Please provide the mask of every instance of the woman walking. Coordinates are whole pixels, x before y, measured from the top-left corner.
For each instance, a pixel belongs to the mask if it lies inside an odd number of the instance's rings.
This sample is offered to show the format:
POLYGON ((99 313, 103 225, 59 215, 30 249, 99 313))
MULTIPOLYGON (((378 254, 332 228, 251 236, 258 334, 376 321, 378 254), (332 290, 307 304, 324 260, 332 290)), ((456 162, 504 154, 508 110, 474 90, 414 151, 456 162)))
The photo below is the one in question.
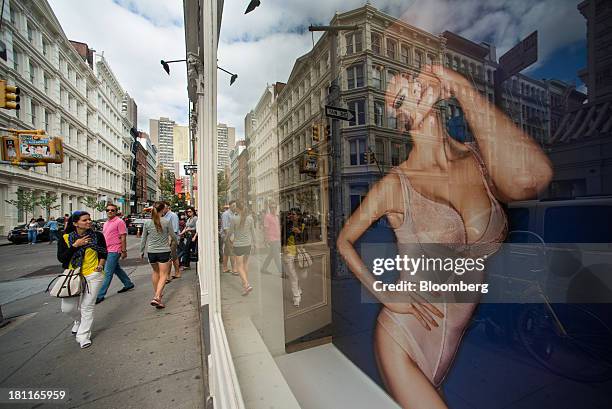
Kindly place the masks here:
POLYGON ((254 222, 252 216, 246 212, 244 205, 240 202, 236 202, 236 214, 232 216, 230 224, 230 237, 232 242, 233 251, 236 261, 236 269, 242 281, 243 289, 242 295, 245 296, 249 294, 253 288, 250 284, 248 278, 248 268, 246 259, 250 253, 254 240, 254 222))
POLYGON ((190 269, 191 254, 196 244, 197 234, 196 226, 198 218, 196 214, 195 208, 189 206, 186 210, 187 218, 184 228, 179 235, 185 238, 185 242, 182 257, 181 263, 182 265, 181 270, 190 269))
POLYGON ((62 240, 58 240, 58 250, 57 257, 63 268, 75 269, 80 267, 87 284, 86 288, 79 297, 61 298, 61 311, 70 315, 74 320, 72 332, 83 349, 91 346, 91 331, 93 322, 96 297, 104 279, 104 267, 107 256, 106 243, 102 232, 96 232, 91 229, 92 223, 89 212, 81 211, 76 211, 69 217, 62 240))
POLYGON ((37 239, 38 230, 40 226, 36 220, 36 219, 32 218, 28 224, 27 227, 28 237, 28 241, 30 245, 32 245, 36 243, 37 239))
POLYGON ((163 292, 171 267, 171 241, 176 242, 176 238, 170 221, 162 217, 165 206, 165 202, 155 202, 152 209, 152 218, 148 220, 144 223, 141 241, 141 256, 144 260, 144 253, 147 253, 149 262, 153 268, 152 280, 154 296, 150 303, 153 306, 159 309, 165 308, 162 299, 163 292))

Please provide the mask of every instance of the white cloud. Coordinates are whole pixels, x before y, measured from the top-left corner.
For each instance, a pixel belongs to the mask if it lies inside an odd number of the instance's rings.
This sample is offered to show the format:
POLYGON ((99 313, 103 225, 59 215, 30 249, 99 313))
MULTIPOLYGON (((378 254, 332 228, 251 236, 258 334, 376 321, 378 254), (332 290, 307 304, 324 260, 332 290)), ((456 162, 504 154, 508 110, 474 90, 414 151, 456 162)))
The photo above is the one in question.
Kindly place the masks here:
MULTIPOLYGON (((336 11, 341 12, 364 6, 365 0, 312 0, 308 1, 262 0, 262 5, 249 15, 243 15, 248 1, 225 1, 219 51, 219 65, 238 74, 238 81, 229 88, 229 78, 223 73, 219 73, 218 117, 220 121, 236 127, 238 136, 244 136, 244 116, 256 105, 267 83, 287 80, 295 60, 311 49, 311 34, 307 30, 308 25, 328 23, 336 11)), ((545 0, 537 2, 526 0, 372 0, 371 4, 381 10, 408 23, 433 33, 440 33, 446 30, 454 31, 476 42, 489 41, 497 46, 498 57, 535 29, 539 30, 539 64, 543 63, 557 49, 585 38, 585 21, 576 8, 577 0, 545 0)))
MULTIPOLYGON (((188 106, 185 65, 181 63, 171 65, 171 75, 167 76, 160 66, 159 59, 182 59, 185 55, 182 2, 162 0, 99 0, 80 7, 70 0, 49 0, 68 37, 82 42, 99 51, 103 50, 113 70, 123 86, 135 99, 138 105, 139 127, 148 131, 148 119, 167 115, 183 125, 187 123, 188 106)), ((218 120, 237 127, 237 136, 244 134, 244 116, 258 101, 267 83, 286 81, 296 59, 312 48, 311 34, 306 30, 309 24, 328 24, 336 11, 342 12, 363 6, 366 0, 262 0, 261 6, 247 16, 243 14, 248 1, 225 0, 219 49, 219 65, 239 75, 237 82, 229 87, 229 76, 219 71, 218 120)), ((540 39, 540 64, 561 46, 572 44, 585 37, 585 21, 576 9, 577 0, 544 0, 537 2, 526 0, 372 0, 371 4, 389 14, 433 33, 451 30, 477 42, 486 40, 495 44, 500 55, 533 30, 538 28, 540 39)))
POLYGON ((89 47, 99 52, 104 51, 104 55, 123 88, 134 98, 138 106, 138 114, 139 130, 149 131, 148 119, 167 116, 182 124, 188 124, 188 101, 186 89, 186 67, 184 63, 171 64, 171 76, 167 75, 160 65, 160 59, 185 59, 185 38, 183 26, 174 24, 177 18, 182 16, 182 2, 154 1, 145 1, 149 8, 143 9, 144 1, 130 0, 120 1, 125 7, 110 0, 101 0, 78 6, 73 0, 48 0, 68 38, 87 43, 89 47))

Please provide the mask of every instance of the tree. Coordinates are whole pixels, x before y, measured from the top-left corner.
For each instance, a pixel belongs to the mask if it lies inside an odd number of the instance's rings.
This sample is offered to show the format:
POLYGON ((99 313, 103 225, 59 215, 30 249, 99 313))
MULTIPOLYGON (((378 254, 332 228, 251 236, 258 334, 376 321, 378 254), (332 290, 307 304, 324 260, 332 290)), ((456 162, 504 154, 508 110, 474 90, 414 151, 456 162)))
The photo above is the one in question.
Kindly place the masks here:
POLYGON ((19 212, 24 212, 25 219, 27 222, 29 214, 33 214, 34 210, 38 203, 37 198, 35 197, 33 192, 29 191, 21 190, 17 190, 17 199, 5 200, 5 202, 17 207, 19 212))
POLYGON ((58 199, 56 194, 45 194, 47 195, 40 196, 37 200, 37 205, 46 210, 46 218, 48 219, 50 215, 51 210, 59 209, 61 205, 56 205, 57 199, 58 199))
POLYGON ((96 210, 99 212, 104 212, 106 208, 106 202, 102 200, 97 200, 96 198, 92 197, 86 197, 84 200, 84 205, 89 208, 96 210))
POLYGON ((218 172, 218 179, 217 177, 218 185, 218 206, 220 210, 227 203, 227 199, 228 189, 229 185, 224 171, 220 171, 222 172, 218 172))
POLYGON ((162 170, 159 183, 161 194, 162 200, 171 201, 174 196, 175 180, 173 173, 168 170, 162 170))

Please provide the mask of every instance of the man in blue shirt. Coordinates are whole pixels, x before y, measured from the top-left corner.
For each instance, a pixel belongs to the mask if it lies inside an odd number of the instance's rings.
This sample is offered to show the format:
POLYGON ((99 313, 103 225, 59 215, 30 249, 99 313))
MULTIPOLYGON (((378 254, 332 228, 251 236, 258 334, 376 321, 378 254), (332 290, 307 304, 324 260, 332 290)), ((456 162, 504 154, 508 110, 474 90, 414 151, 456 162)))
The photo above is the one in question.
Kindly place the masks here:
POLYGON ((59 240, 58 229, 58 224, 54 217, 50 217, 49 221, 43 226, 49 228, 49 245, 50 245, 55 241, 59 240))
MULTIPOLYGON (((176 213, 172 212, 171 207, 169 202, 165 201, 165 212, 163 217, 169 221, 176 236, 178 239, 179 231, 179 219, 176 213)), ((173 242, 171 245, 171 259, 174 266, 175 273, 171 278, 180 278, 181 274, 179 262, 179 258, 177 252, 177 243, 173 242)))

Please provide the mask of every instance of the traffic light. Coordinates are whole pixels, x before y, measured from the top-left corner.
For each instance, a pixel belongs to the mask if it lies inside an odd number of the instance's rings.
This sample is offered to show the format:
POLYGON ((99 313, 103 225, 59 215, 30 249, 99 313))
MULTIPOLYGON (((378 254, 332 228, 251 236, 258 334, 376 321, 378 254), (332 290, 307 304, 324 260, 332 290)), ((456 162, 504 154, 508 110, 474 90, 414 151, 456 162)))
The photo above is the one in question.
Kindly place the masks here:
POLYGON ((19 100, 20 101, 19 93, 20 95, 20 88, 6 84, 6 80, 0 80, 0 108, 9 109, 20 110, 19 100))
POLYGON ((319 142, 320 140, 320 130, 319 125, 320 124, 316 123, 312 126, 312 141, 315 142, 319 142))
POLYGON ((367 164, 372 164, 376 162, 376 160, 374 152, 370 150, 369 150, 365 152, 365 160, 367 164))

